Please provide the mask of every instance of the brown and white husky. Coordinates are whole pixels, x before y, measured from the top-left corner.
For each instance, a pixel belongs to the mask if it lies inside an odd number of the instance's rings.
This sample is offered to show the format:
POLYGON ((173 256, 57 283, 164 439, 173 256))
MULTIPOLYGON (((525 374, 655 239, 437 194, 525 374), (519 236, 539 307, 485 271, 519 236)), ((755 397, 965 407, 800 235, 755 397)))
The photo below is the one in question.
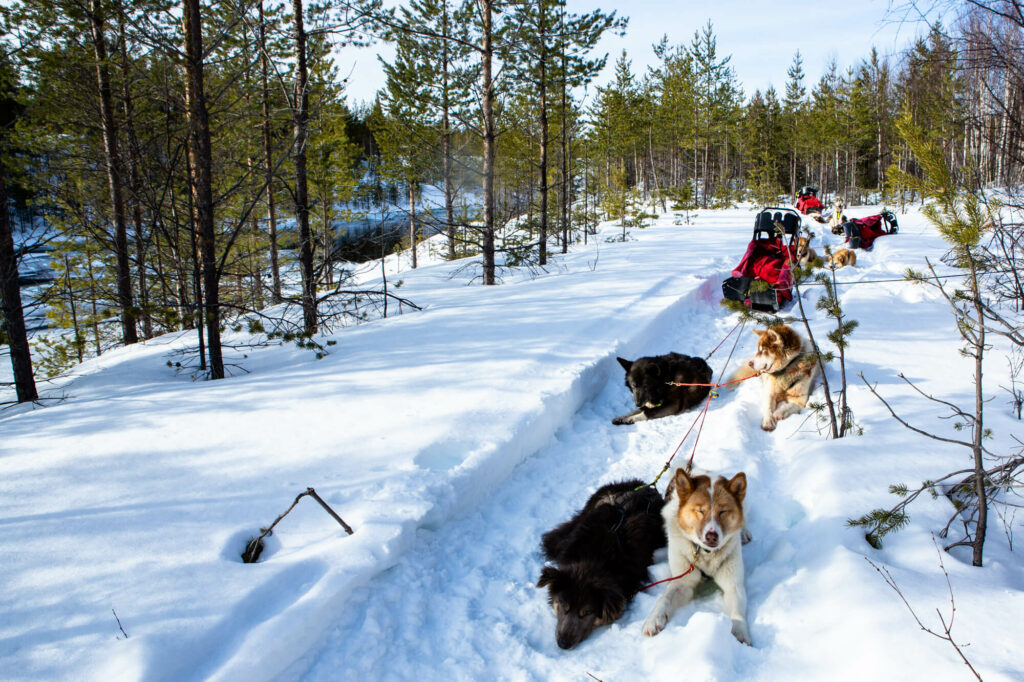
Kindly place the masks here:
POLYGON ((818 360, 811 344, 794 331, 789 325, 779 325, 763 330, 753 330, 758 337, 757 353, 733 375, 733 379, 744 379, 756 374, 761 374, 763 394, 761 428, 766 431, 775 430, 778 421, 798 412, 806 405, 820 373, 818 360))
POLYGON ((855 251, 845 248, 839 248, 826 258, 826 266, 833 269, 838 269, 847 266, 855 266, 857 258, 855 251))
POLYGON ((713 580, 723 592, 726 612, 732 621, 732 633, 741 643, 752 644, 746 616, 746 595, 741 544, 750 540, 745 528, 743 505, 747 484, 744 472, 737 473, 730 479, 720 476, 713 480, 710 475, 696 475, 683 468, 678 468, 666 492, 666 501, 662 510, 668 541, 668 560, 672 575, 680 575, 692 567, 690 573, 668 583, 668 588, 659 598, 643 627, 643 635, 653 636, 663 630, 673 613, 690 601, 704 574, 713 580))
POLYGON ((821 262, 816 252, 810 246, 810 239, 804 235, 798 238, 796 251, 797 263, 803 268, 820 266, 821 262))

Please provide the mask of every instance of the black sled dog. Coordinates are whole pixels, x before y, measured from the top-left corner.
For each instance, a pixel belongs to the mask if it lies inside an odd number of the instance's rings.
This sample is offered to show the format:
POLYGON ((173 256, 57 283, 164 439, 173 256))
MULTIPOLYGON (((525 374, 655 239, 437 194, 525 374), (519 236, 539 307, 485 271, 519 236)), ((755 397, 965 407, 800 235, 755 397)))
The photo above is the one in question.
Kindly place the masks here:
POLYGON ((710 386, 672 386, 667 382, 710 384, 712 379, 712 370, 705 360, 676 353, 669 353, 664 355, 638 358, 635 362, 620 358, 616 358, 626 372, 625 382, 633 397, 637 410, 614 418, 611 423, 618 425, 629 424, 679 414, 699 404, 709 394, 710 386))
POLYGON ((587 638, 596 627, 614 622, 620 617, 631 599, 648 582, 648 572, 655 550, 667 544, 661 511, 665 501, 656 489, 639 480, 629 480, 602 486, 590 497, 585 506, 570 519, 542 536, 542 547, 547 559, 556 565, 543 567, 537 587, 548 587, 549 601, 556 615, 556 642, 561 649, 571 649, 587 638))

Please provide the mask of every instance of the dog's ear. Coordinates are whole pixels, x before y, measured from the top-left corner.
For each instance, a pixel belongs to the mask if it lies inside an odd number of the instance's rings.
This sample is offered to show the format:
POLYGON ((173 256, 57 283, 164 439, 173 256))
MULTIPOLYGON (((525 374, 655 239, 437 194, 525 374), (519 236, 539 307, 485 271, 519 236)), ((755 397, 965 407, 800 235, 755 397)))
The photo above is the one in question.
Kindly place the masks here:
POLYGON ((727 488, 736 498, 740 503, 744 500, 747 487, 747 480, 744 472, 740 472, 727 482, 727 488))
POLYGON ((693 482, 689 475, 682 467, 676 470, 673 482, 676 492, 679 497, 680 502, 686 499, 693 491, 693 482))
POLYGON ((761 337, 765 332, 766 334, 766 330, 753 329, 752 332, 759 337, 761 337))
POLYGON ((603 595, 604 603, 601 610, 600 621, 603 624, 609 624, 619 619, 623 613, 627 604, 627 599, 622 593, 615 589, 611 589, 603 595))
POLYGON ((542 570, 540 577, 537 583, 536 587, 541 588, 555 583, 562 574, 560 570, 552 566, 545 566, 542 570))
POLYGON ((627 360, 621 357, 617 357, 616 359, 621 366, 623 367, 626 372, 629 372, 633 364, 633 361, 627 360))

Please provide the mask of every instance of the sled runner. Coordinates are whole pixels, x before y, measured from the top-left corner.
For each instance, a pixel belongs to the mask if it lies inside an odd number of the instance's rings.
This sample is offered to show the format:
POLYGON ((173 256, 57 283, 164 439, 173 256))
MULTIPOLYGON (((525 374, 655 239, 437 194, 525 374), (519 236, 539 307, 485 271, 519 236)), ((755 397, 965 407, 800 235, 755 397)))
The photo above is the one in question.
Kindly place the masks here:
POLYGON ((801 224, 800 216, 794 209, 770 207, 757 214, 752 238, 743 257, 732 273, 732 277, 723 282, 723 294, 726 299, 739 301, 755 310, 776 312, 787 302, 792 300, 791 288, 792 284, 791 264, 796 260, 796 240, 801 224), (781 235, 775 224, 781 225, 781 235), (763 283, 760 287, 755 282, 763 283))

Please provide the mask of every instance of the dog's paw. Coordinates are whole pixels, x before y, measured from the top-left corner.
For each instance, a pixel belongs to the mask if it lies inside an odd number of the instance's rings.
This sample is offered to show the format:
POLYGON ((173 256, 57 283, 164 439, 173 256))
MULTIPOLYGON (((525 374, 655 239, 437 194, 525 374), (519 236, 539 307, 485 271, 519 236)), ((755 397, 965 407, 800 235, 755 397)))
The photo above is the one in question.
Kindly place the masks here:
POLYGON ((733 620, 731 632, 738 641, 749 646, 753 646, 747 625, 745 620, 733 620))
POLYGON ((745 545, 752 541, 752 535, 750 531, 744 526, 741 531, 741 544, 745 545))
POLYGON ((627 416, 620 416, 612 419, 612 425, 628 425, 633 423, 632 419, 627 416))
POLYGON ((659 608, 657 608, 650 615, 645 622, 643 628, 643 636, 655 636, 663 630, 668 621, 668 615, 659 608))
POLYGON ((762 430, 770 432, 775 430, 777 424, 776 420, 774 416, 763 419, 761 426, 762 430))

